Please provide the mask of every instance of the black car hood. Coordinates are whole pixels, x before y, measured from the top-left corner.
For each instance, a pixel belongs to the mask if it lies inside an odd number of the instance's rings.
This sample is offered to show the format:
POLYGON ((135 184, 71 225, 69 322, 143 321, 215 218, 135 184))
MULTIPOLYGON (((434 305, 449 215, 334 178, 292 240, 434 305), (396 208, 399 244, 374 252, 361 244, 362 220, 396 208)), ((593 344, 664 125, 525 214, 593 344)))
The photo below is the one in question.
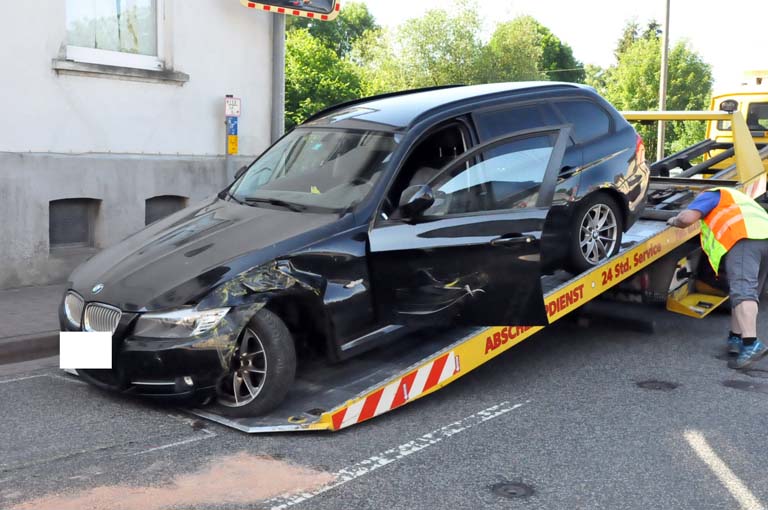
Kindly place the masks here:
POLYGON ((301 213, 269 206, 252 207, 214 198, 176 213, 127 238, 116 245, 101 252, 75 270, 70 278, 73 289, 82 294, 86 301, 98 301, 114 305, 125 311, 157 310, 179 306, 198 300, 220 283, 245 270, 265 263, 329 235, 327 226, 340 221, 338 214, 301 213), (97 293, 92 292, 96 284, 103 284, 103 289, 97 293))

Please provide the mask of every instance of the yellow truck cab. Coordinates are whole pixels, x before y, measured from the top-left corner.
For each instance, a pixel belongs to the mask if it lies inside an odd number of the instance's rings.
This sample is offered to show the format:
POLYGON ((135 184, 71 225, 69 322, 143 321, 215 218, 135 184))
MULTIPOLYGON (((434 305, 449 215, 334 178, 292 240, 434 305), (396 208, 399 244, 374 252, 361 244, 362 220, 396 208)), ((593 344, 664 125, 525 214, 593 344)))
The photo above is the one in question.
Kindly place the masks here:
MULTIPOLYGON (((745 120, 756 145, 761 148, 768 144, 768 70, 746 72, 749 81, 738 87, 713 95, 709 110, 732 111, 739 111, 745 120)), ((733 134, 731 130, 731 122, 727 120, 709 121, 707 127, 707 138, 720 142, 733 142, 733 134)), ((768 159, 764 159, 763 164, 768 172, 768 159)))

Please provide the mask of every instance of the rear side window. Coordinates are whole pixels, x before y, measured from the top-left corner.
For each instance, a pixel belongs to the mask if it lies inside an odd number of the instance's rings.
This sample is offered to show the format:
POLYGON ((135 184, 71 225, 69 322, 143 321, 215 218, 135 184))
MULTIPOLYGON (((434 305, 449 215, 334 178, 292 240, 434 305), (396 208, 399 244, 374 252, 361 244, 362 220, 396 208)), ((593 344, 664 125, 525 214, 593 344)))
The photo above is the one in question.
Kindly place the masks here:
POLYGON ((555 107, 559 110, 562 115, 567 122, 573 125, 572 135, 577 143, 584 143, 600 137, 609 133, 611 126, 611 119, 607 112, 599 106, 591 101, 585 100, 573 100, 571 101, 564 101, 555 103, 555 107))
POLYGON ((560 123, 547 104, 532 104, 509 108, 489 110, 477 113, 475 119, 480 139, 484 142, 503 135, 508 135, 519 131, 556 125, 560 123))

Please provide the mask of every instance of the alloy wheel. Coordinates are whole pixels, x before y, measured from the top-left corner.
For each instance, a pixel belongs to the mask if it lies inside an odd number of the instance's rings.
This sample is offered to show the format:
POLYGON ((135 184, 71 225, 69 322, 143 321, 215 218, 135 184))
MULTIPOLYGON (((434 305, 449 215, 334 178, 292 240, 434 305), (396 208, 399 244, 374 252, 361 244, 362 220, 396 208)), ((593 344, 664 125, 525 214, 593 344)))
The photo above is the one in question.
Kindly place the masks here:
POLYGON ((588 263, 595 265, 611 256, 616 246, 619 234, 615 215, 612 209, 606 204, 598 203, 591 207, 586 213, 581 221, 579 235, 579 243, 582 255, 588 263))
POLYGON ((246 328, 240 343, 231 360, 231 372, 220 381, 218 388, 218 400, 220 404, 230 407, 241 407, 248 404, 258 397, 263 388, 267 373, 267 364, 266 353, 262 342, 258 335, 250 328, 246 328))

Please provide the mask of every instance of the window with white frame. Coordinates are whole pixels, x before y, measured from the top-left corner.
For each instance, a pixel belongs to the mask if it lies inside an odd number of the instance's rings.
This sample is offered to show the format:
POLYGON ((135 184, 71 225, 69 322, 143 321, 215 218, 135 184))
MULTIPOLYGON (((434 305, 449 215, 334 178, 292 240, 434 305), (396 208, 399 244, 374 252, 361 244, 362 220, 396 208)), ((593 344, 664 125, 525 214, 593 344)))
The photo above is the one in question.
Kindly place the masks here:
POLYGON ((134 68, 156 70, 164 68, 161 51, 162 47, 162 0, 66 0, 67 59, 82 62, 134 68))

